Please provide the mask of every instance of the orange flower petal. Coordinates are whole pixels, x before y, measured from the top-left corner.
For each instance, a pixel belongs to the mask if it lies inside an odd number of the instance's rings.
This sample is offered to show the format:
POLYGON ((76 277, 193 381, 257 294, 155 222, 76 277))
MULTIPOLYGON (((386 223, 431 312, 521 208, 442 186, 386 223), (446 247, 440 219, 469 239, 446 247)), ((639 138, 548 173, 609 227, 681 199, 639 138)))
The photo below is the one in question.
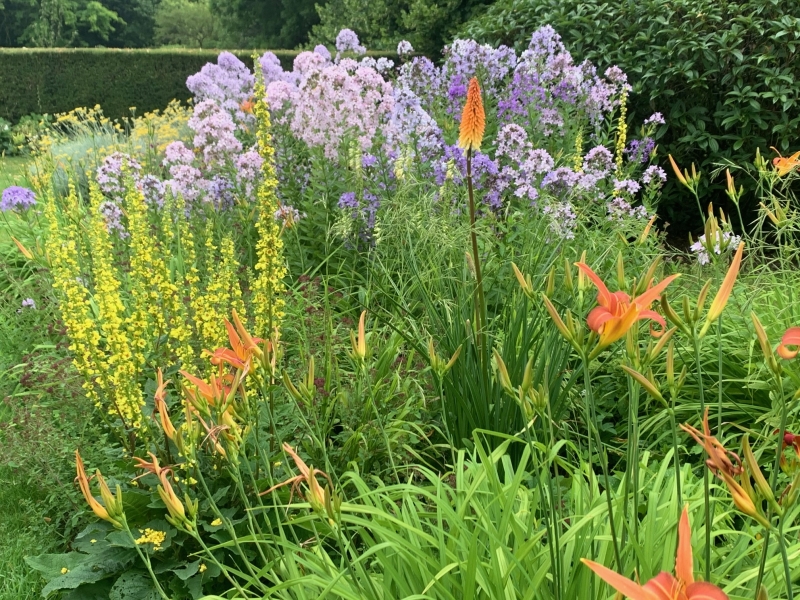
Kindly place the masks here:
MULTIPOLYGON (((617 573, 595 562, 585 559, 581 559, 582 562, 613 588, 631 600, 662 600, 658 596, 632 581, 617 573)), ((670 600, 670 598, 665 599, 670 600)))
POLYGON ((681 583, 676 578, 670 574, 662 571, 655 577, 647 582, 643 587, 655 597, 659 600, 678 600, 681 587, 681 583))
POLYGON ((729 600, 729 598, 719 587, 707 582, 696 582, 689 585, 686 590, 686 596, 687 600, 729 600))
POLYGON ((575 263, 575 265, 588 276, 597 288, 598 290, 598 304, 607 308, 611 308, 612 304, 616 299, 609 291, 607 287, 598 275, 586 264, 582 262, 575 263))
POLYGON ((688 511, 688 505, 685 505, 681 515, 678 527, 678 546, 677 550, 675 570, 677 578, 687 585, 694 582, 693 569, 693 557, 691 543, 691 532, 688 511))
POLYGON ((590 329, 598 333, 601 333, 606 322, 607 322, 615 317, 606 307, 598 306, 592 309, 587 317, 587 324, 590 329))
POLYGON ((624 337, 627 332, 639 316, 639 310, 636 304, 632 304, 624 314, 620 317, 614 318, 607 322, 600 337, 599 343, 601 347, 605 347, 615 342, 624 337))
POLYGON ((640 309, 648 308, 652 303, 660 297, 662 293, 669 284, 677 278, 679 277, 679 274, 675 274, 666 278, 637 297, 633 299, 633 302, 638 305, 640 309))
POLYGON ((792 327, 787 330, 781 338, 781 342, 777 349, 778 355, 782 358, 788 360, 795 358, 800 352, 800 327, 792 327))

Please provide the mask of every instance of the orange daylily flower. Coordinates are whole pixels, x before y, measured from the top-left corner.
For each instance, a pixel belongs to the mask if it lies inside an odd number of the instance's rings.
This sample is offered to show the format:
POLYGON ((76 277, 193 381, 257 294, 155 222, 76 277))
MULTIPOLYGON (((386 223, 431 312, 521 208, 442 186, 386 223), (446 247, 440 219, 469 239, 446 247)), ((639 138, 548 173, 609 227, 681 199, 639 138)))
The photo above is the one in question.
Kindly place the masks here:
POLYGON ((622 338, 635 322, 642 319, 650 319, 660 324, 662 328, 666 327, 666 323, 663 317, 654 311, 649 310, 650 305, 659 298, 664 290, 679 274, 671 275, 632 300, 628 294, 622 291, 611 293, 597 274, 587 264, 579 262, 575 264, 581 272, 585 273, 598 289, 597 301, 599 306, 591 310, 587 318, 587 324, 590 329, 600 335, 599 346, 605 347, 622 338))
POLYGON ((227 320, 224 320, 225 326, 228 333, 230 348, 219 348, 213 352, 205 351, 211 355, 210 362, 215 365, 227 364, 236 369, 244 369, 246 363, 250 362, 253 356, 258 356, 261 352, 258 345, 264 341, 259 338, 248 337, 243 339, 238 332, 236 327, 227 320))
POLYGON ((585 559, 581 559, 590 569, 614 589, 631 600, 729 600, 727 595, 718 587, 708 582, 695 581, 693 574, 693 558, 691 544, 691 532, 688 513, 688 506, 685 506, 678 525, 678 544, 675 567, 675 575, 663 571, 642 586, 595 562, 585 559))
POLYGON ((240 104, 240 108, 244 113, 252 114, 254 106, 254 102, 251 97, 240 104))
POLYGON ((321 471, 308 466, 303 461, 289 444, 283 443, 283 450, 292 458, 300 473, 300 474, 274 486, 258 495, 265 495, 281 487, 291 484, 290 502, 292 497, 296 491, 302 497, 299 487, 301 483, 305 482, 308 487, 308 492, 304 499, 315 509, 321 510, 325 504, 325 493, 316 478, 317 475, 324 477, 332 489, 333 485, 329 475, 321 471))
POLYGON ((466 103, 463 110, 460 126, 458 146, 465 150, 479 150, 480 148, 485 129, 485 114, 482 102, 480 88, 477 78, 473 77, 469 83, 466 103))
POLYGON ((750 489, 750 476, 744 467, 738 455, 728 450, 724 446, 716 437, 711 435, 708 422, 709 408, 706 407, 703 422, 703 434, 689 424, 680 424, 681 429, 690 434, 704 449, 709 457, 706 462, 709 469, 721 480, 726 484, 735 505, 739 510, 753 518, 768 529, 770 524, 759 511, 746 487, 750 489), (742 484, 736 481, 736 476, 741 476, 742 484))
POLYGON ((789 157, 783 157, 775 147, 770 147, 779 155, 773 159, 773 164, 778 175, 782 177, 787 174, 800 164, 800 150, 789 157))
POLYGON ((217 377, 212 373, 209 383, 181 369, 180 374, 189 381, 195 387, 185 386, 186 391, 193 403, 197 406, 198 402, 197 393, 209 404, 214 405, 221 404, 230 392, 230 384, 233 379, 232 375, 226 375, 221 377, 217 377))
POLYGON ((777 349, 778 354, 782 359, 790 360, 796 357, 800 351, 800 327, 791 327, 785 332, 777 349))

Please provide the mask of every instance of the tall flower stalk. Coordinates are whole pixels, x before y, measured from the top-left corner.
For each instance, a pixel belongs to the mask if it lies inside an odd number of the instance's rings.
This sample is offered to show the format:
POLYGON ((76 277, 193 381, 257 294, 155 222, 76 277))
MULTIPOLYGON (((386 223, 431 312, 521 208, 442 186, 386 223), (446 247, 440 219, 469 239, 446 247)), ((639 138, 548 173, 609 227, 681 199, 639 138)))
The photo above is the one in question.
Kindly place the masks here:
POLYGON ((467 99, 462 114, 458 143, 459 147, 466 151, 466 175, 468 190, 472 255, 476 278, 475 301, 476 324, 478 332, 479 348, 482 357, 485 349, 486 310, 481 267, 478 248, 476 225, 476 211, 474 197, 472 170, 473 151, 479 150, 485 130, 485 113, 482 102, 480 88, 477 78, 473 77, 470 81, 467 93, 467 99))

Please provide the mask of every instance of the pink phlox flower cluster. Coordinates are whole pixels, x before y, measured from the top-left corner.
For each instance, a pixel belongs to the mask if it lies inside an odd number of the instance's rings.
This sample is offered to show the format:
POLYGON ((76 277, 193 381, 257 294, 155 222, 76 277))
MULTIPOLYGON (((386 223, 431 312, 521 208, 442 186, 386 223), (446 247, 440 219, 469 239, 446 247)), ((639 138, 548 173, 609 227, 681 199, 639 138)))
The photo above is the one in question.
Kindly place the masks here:
POLYGON ((188 78, 186 84, 198 103, 208 100, 212 100, 224 110, 230 114, 239 122, 252 122, 252 116, 242 110, 242 106, 252 95, 255 81, 255 77, 243 62, 229 52, 222 52, 219 56, 216 64, 208 63, 197 73, 188 78))
POLYGON ((620 196, 616 196, 607 204, 608 220, 613 221, 623 221, 627 219, 645 220, 651 218, 645 207, 641 205, 634 207, 625 199, 620 196))
POLYGON ((343 141, 347 138, 355 139, 364 151, 371 147, 382 124, 388 120, 394 107, 393 87, 374 69, 361 65, 351 59, 344 59, 337 64, 326 65, 320 69, 308 72, 298 87, 290 126, 294 135, 311 147, 322 147, 329 158, 335 157, 343 141))
POLYGON ((340 54, 351 52, 358 55, 366 53, 366 48, 360 44, 359 39, 356 33, 350 29, 345 28, 339 32, 336 38, 335 44, 337 51, 337 59, 340 54))
POLYGON ((129 155, 121 152, 114 152, 103 159, 97 170, 95 178, 101 190, 105 195, 117 200, 123 196, 126 188, 123 180, 126 174, 135 181, 139 179, 142 168, 141 164, 129 155))
POLYGON ((245 196, 250 197, 254 194, 256 184, 260 176, 260 170, 262 166, 263 159, 255 149, 251 149, 246 152, 236 157, 234 162, 236 169, 237 184, 240 186, 245 196))
POLYGON ((189 127, 195 132, 193 146, 201 151, 205 164, 210 167, 217 166, 222 166, 228 163, 242 151, 242 145, 235 135, 237 129, 236 124, 230 114, 224 110, 213 100, 208 99, 202 101, 195 106, 193 115, 188 122, 189 127))

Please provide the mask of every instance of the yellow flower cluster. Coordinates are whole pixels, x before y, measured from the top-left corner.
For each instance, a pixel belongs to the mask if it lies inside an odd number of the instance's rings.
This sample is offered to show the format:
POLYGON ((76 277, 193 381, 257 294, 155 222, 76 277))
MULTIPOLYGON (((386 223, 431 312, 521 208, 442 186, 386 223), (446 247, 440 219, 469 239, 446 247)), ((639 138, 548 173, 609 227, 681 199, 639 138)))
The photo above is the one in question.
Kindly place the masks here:
POLYGON ((578 173, 582 172, 583 158, 583 129, 581 128, 578 132, 576 136, 575 143, 575 154, 573 160, 573 170, 578 173))
POLYGON ((622 175, 623 157, 627 141, 627 105, 628 93, 627 89, 623 89, 620 98, 620 115, 618 121, 615 152, 616 174, 620 179, 622 175))
POLYGON ((125 309, 120 292, 121 284, 113 260, 113 247, 100 206, 104 199, 97 185, 93 183, 90 188, 90 199, 91 215, 89 220, 88 237, 92 259, 92 272, 94 283, 94 299, 98 309, 97 323, 104 337, 107 356, 108 380, 111 387, 103 392, 107 399, 114 399, 106 409, 112 414, 117 415, 129 426, 135 428, 140 427, 142 414, 141 409, 144 404, 143 395, 138 382, 140 367, 134 357, 133 350, 125 321, 125 309))
POLYGON ((163 531, 147 528, 139 531, 143 535, 134 541, 137 545, 152 544, 154 551, 162 550, 160 549, 166 538, 166 533, 163 531))
POLYGON ((223 345, 227 338, 223 319, 227 318, 230 310, 230 295, 221 275, 221 268, 215 268, 217 253, 217 248, 214 242, 214 233, 213 220, 208 219, 206 223, 205 242, 204 247, 207 266, 211 273, 204 292, 197 295, 193 305, 195 320, 195 325, 203 348, 213 350, 223 345))
POLYGON ((133 147, 143 152, 153 149, 158 153, 162 153, 168 144, 175 140, 185 138, 190 111, 177 100, 172 100, 163 111, 155 111, 146 113, 141 117, 133 119, 130 130, 129 141, 133 147))
POLYGON ((63 218, 59 220, 59 211, 52 193, 47 195, 44 212, 48 227, 48 235, 45 247, 50 262, 54 288, 60 296, 59 310, 71 341, 69 348, 75 367, 84 380, 83 387, 89 399, 99 407, 101 402, 98 390, 107 389, 108 366, 99 350, 101 338, 94 319, 89 292, 84 282, 80 265, 81 259, 77 221, 79 203, 76 189, 71 185, 69 193, 63 204, 63 218))
POLYGON ((274 149, 272 143, 270 113, 267 103, 264 81, 258 68, 255 92, 256 102, 253 109, 257 122, 256 136, 259 153, 263 160, 261 171, 262 178, 257 190, 257 203, 258 213, 256 226, 258 234, 258 240, 256 245, 257 261, 255 266, 256 276, 253 287, 253 305, 255 309, 256 336, 267 338, 273 335, 278 336, 285 302, 283 297, 285 288, 283 280, 286 274, 286 269, 283 256, 283 242, 280 236, 280 229, 274 217, 279 205, 276 193, 278 183, 275 172, 274 157, 274 149))

